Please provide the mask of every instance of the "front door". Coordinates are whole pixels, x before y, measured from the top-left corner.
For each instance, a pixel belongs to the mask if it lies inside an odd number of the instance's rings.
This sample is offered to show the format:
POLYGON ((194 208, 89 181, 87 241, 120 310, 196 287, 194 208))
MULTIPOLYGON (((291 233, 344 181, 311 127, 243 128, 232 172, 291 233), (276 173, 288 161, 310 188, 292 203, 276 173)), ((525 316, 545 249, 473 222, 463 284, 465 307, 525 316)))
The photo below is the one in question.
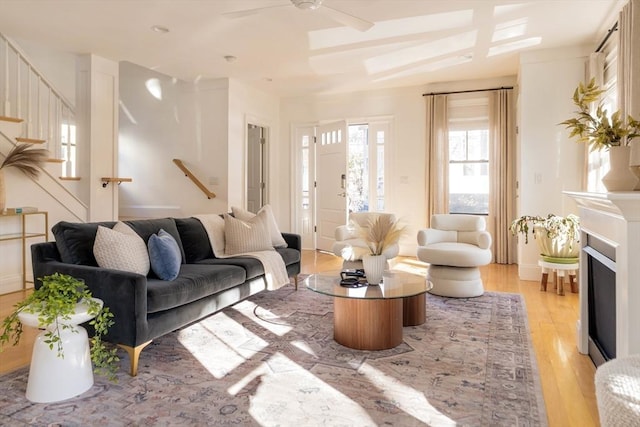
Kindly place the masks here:
POLYGON ((318 127, 316 146, 316 166, 317 238, 316 243, 317 249, 331 251, 334 241, 334 231, 340 225, 346 224, 347 218, 347 201, 346 197, 347 165, 347 132, 346 121, 342 121, 323 125, 318 127))

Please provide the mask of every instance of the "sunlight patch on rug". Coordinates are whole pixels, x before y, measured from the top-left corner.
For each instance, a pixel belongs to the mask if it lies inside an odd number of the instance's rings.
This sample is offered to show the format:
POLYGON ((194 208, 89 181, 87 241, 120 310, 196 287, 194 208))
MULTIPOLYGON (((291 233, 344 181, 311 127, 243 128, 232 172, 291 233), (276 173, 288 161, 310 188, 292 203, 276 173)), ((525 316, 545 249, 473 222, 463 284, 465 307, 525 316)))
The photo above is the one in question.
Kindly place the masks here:
POLYGON ((430 404, 423 393, 403 383, 399 378, 388 375, 376 369, 367 363, 360 367, 359 372, 365 376, 371 383, 374 386, 383 392, 388 401, 395 402, 398 407, 403 409, 406 413, 416 419, 429 425, 446 426, 455 426, 456 422, 447 417, 430 404))
POLYGON ((362 407, 347 396, 326 383, 282 354, 273 354, 270 359, 270 364, 278 367, 278 372, 260 377, 260 383, 252 399, 249 411, 259 424, 265 426, 273 426, 282 425, 285 420, 287 425, 294 426, 323 426, 352 425, 356 419, 359 425, 376 425, 362 407))

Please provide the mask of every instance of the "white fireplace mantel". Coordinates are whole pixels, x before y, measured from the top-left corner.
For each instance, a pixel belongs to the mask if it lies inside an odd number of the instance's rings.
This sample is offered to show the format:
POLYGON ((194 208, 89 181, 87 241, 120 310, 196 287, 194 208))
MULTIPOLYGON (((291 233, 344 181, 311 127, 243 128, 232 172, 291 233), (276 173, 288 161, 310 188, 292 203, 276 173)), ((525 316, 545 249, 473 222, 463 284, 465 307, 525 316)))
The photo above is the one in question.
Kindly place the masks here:
MULTIPOLYGON (((583 237, 590 235, 606 242, 615 248, 616 260, 615 264, 616 274, 616 357, 640 353, 640 191, 625 192, 594 193, 578 192, 563 192, 577 201, 583 237)), ((588 351, 588 324, 587 255, 581 250, 580 259, 580 318, 578 322, 578 350, 585 355, 588 351)), ((581 243, 584 247, 587 239, 583 238, 581 243)))

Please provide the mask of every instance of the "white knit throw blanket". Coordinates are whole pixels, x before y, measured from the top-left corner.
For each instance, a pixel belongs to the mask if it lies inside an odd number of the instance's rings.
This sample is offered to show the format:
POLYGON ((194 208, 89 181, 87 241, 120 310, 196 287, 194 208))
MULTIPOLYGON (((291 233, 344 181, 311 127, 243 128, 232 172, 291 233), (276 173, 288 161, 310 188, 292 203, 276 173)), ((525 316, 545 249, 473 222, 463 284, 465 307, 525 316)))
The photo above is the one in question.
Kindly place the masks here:
POLYGON ((258 259, 263 265, 267 290, 275 290, 289 283, 289 278, 286 270, 286 266, 280 254, 274 250, 259 251, 230 255, 224 254, 224 220, 219 221, 220 217, 216 215, 210 214, 208 215, 196 215, 195 218, 199 219, 203 225, 208 235, 214 253, 217 258, 246 257, 250 257, 258 259))

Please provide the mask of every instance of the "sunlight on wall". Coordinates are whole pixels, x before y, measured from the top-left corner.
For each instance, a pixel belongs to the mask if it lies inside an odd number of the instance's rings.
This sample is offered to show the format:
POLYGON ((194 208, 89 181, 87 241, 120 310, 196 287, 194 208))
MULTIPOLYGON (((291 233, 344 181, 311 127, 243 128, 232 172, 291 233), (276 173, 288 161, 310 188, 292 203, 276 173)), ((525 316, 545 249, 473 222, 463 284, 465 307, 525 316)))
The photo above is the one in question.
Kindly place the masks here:
POLYGON ((491 47, 487 55, 489 57, 498 55, 517 50, 522 49, 540 44, 543 38, 539 37, 532 37, 526 39, 520 40, 491 47))
POLYGON ((464 33, 439 39, 435 41, 418 45, 368 59, 365 63, 368 73, 373 74, 404 66, 413 64, 430 59, 440 57, 473 47, 476 43, 478 31, 474 30, 464 33))
POLYGON ((501 23, 496 25, 492 37, 492 42, 496 42, 514 38, 522 36, 526 34, 527 21, 526 17, 521 19, 515 20, 501 23))
POLYGON ((146 80, 145 85, 150 94, 155 98, 159 100, 162 100, 162 89, 160 80, 156 78, 151 78, 151 79, 146 80))

